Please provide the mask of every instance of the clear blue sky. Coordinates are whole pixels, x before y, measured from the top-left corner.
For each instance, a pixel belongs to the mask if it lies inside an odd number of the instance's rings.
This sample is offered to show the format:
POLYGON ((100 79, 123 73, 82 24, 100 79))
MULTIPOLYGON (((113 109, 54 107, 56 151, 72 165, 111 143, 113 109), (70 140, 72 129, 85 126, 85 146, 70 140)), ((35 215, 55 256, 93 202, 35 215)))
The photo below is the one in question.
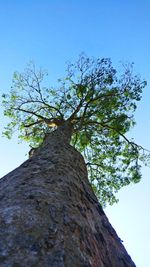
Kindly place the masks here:
MULTIPOLYGON (((149 122, 150 114, 150 9, 150 1, 146 0, 141 1, 129 0, 124 1, 116 0, 75 0, 38 0, 28 0, 24 1, 16 0, 1 0, 0 6, 0 93, 8 91, 11 85, 12 74, 16 70, 23 70, 26 64, 30 60, 34 60, 37 65, 49 70, 50 78, 53 83, 56 78, 63 76, 65 68, 65 61, 77 58, 82 50, 90 56, 105 57, 111 57, 115 66, 118 66, 120 61, 135 62, 135 68, 137 72, 149 82, 147 87, 144 92, 142 101, 139 104, 136 114, 137 125, 131 133, 138 143, 150 149, 150 126, 149 122)), ((138 267, 149 267, 149 262, 150 236, 149 232, 150 220, 150 178, 149 180, 150 169, 143 167, 143 179, 139 184, 130 186, 122 190, 118 195, 120 199, 120 203, 105 210, 110 221, 123 241, 126 248, 138 267)), ((15 137, 10 141, 0 137, 0 145, 1 149, 0 158, 0 176, 2 176, 16 167, 27 158, 25 154, 28 150, 27 144, 17 144, 17 138, 15 137)), ((6 124, 6 120, 0 110, 1 121, 0 130, 6 124)))

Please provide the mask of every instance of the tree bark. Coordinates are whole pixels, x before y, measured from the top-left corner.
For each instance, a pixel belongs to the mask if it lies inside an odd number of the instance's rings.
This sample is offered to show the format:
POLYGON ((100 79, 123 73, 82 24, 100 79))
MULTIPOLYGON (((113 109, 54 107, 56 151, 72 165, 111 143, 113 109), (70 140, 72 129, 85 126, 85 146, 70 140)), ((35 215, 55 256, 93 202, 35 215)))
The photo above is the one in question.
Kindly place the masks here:
POLYGON ((46 138, 43 144, 35 153, 31 158, 26 161, 19 167, 5 176, 0 181, 0 266, 3 267, 101 267, 135 267, 135 265, 126 251, 115 231, 112 227, 93 192, 88 181, 86 165, 81 154, 72 147, 69 143, 71 135, 71 130, 64 127, 60 127, 46 138))

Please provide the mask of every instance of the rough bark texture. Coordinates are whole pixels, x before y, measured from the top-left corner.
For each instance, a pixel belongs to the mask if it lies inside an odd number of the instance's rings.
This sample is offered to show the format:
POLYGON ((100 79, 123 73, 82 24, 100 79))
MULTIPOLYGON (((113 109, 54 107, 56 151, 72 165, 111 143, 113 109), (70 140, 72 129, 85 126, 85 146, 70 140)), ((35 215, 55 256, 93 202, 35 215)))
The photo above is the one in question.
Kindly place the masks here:
POLYGON ((83 158, 69 143, 69 131, 65 133, 65 129, 59 129, 48 136, 41 147, 36 151, 35 155, 25 162, 19 167, 4 177, 0 181, 0 266, 3 267, 101 267, 135 267, 135 265, 126 251, 115 231, 112 227, 97 200, 88 182, 86 166, 83 158))

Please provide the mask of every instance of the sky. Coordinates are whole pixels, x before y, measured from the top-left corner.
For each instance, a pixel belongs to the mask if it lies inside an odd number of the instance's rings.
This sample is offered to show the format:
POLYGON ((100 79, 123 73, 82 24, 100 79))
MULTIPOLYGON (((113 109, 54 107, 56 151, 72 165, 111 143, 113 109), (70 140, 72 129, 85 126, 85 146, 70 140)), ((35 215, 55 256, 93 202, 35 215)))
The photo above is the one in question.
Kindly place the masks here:
MULTIPOLYGON (((139 144, 150 150, 150 126, 149 122, 150 114, 150 18, 150 1, 121 0, 75 0, 28 0, 24 1, 14 0, 0 0, 0 95, 9 91, 11 84, 13 72, 17 70, 21 72, 30 60, 34 61, 36 65, 48 70, 51 86, 59 78, 63 76, 65 72, 66 62, 77 59, 79 54, 83 51, 89 56, 100 57, 110 57, 114 65, 119 67, 121 62, 135 62, 135 72, 139 74, 149 82, 144 91, 142 100, 139 104, 135 116, 137 124, 130 134, 138 144, 139 144)), ((128 252, 131 256, 137 267, 149 267, 149 243, 150 235, 149 231, 150 221, 150 181, 149 176, 150 172, 150 168, 142 167, 143 178, 139 184, 129 186, 123 189, 118 193, 119 203, 110 207, 107 207, 105 211, 111 223, 122 240, 128 252)), ((27 159, 28 146, 24 143, 18 144, 17 135, 11 141, 4 138, 0 134, 0 174, 1 177, 9 172, 18 166, 27 159)), ((0 133, 8 121, 3 115, 2 108, 0 108, 0 133)))

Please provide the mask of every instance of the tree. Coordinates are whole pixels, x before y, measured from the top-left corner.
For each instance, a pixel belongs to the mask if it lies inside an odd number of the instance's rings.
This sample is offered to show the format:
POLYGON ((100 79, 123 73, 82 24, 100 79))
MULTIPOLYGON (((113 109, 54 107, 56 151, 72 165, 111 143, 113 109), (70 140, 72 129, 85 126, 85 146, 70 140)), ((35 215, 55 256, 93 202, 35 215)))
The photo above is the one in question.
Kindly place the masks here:
POLYGON ((137 76, 133 76, 131 68, 126 68, 124 74, 119 78, 109 59, 91 59, 82 54, 76 64, 68 64, 67 77, 59 81, 61 85, 57 88, 42 87, 42 83, 45 73, 36 70, 34 64, 22 74, 15 72, 12 89, 9 95, 3 94, 3 104, 5 108, 4 114, 12 119, 7 126, 4 133, 9 139, 16 128, 20 133, 19 138, 28 141, 31 147, 30 158, 18 168, 1 179, 1 223, 3 232, 1 232, 1 266, 54 266, 78 267, 85 266, 98 267, 107 266, 112 267, 135 266, 122 244, 116 233, 108 221, 93 191, 93 188, 103 206, 107 202, 112 203, 116 201, 114 193, 131 182, 138 182, 140 178, 140 169, 139 160, 146 160, 146 151, 132 140, 128 139, 125 135, 134 124, 133 112, 136 108, 136 101, 140 101, 142 90, 147 83, 140 80, 137 76), (92 189, 87 176, 87 168, 90 182, 92 189))
POLYGON ((124 67, 124 73, 118 77, 117 72, 112 66, 110 59, 100 59, 88 58, 83 53, 75 64, 68 64, 66 79, 59 79, 60 86, 55 88, 43 86, 43 78, 48 74, 41 70, 37 71, 33 63, 29 65, 23 74, 16 72, 14 73, 13 84, 10 94, 3 94, 3 104, 5 108, 4 115, 11 119, 5 130, 4 135, 10 138, 16 129, 20 132, 19 138, 28 141, 32 148, 37 148, 42 142, 44 137, 56 127, 58 127, 66 122, 72 125, 73 129, 71 142, 74 147, 83 154, 87 165, 89 178, 94 190, 103 206, 108 202, 112 204, 117 201, 115 194, 119 189, 133 182, 139 182, 141 177, 139 161, 146 161, 146 151, 132 140, 130 140, 126 137, 126 133, 135 125, 134 116, 134 112, 136 109, 136 102, 140 100, 142 91, 146 84, 146 81, 142 80, 137 76, 133 74, 133 64, 124 67))

